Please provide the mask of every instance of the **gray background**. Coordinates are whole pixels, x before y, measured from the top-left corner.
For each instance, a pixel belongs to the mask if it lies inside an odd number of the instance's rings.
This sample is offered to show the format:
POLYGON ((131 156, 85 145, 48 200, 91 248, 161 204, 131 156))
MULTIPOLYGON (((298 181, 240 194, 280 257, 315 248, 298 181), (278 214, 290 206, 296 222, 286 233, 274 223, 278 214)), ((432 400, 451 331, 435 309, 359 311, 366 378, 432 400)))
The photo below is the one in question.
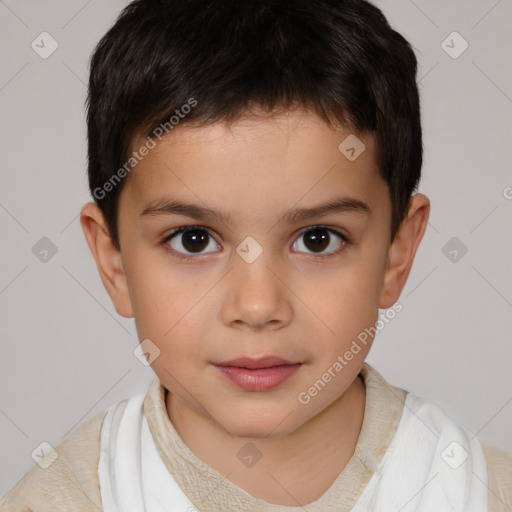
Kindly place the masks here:
MULTIPOLYGON (((122 398, 145 391, 154 374, 150 368, 142 365, 132 352, 138 342, 133 320, 118 317, 102 284, 79 224, 79 209, 90 199, 86 178, 86 136, 84 110, 89 57, 94 46, 126 3, 120 0, 58 1, 0 0, 0 29, 2 64, 0 70, 1 166, 0 217, 3 245, 0 278, 1 343, 0 440, 1 449, 0 498, 35 464, 30 455, 43 440, 56 447, 74 427, 122 398), (49 32, 59 46, 51 56, 43 60, 30 46, 43 30, 49 32), (46 236, 58 250, 43 263, 32 251, 35 245, 46 236)), ((425 148, 424 176, 420 188, 432 201, 430 222, 402 297, 403 311, 378 334, 368 361, 390 382, 438 404, 456 420, 488 442, 512 451, 512 337, 512 218, 511 127, 512 91, 512 2, 508 0, 451 1, 431 0, 382 0, 376 2, 394 27, 414 45, 419 60, 425 148), (440 44, 455 30, 470 44, 458 58, 452 58, 440 44), (462 243, 469 251, 462 256, 462 243)), ((463 41, 453 36, 446 41, 452 54, 461 50, 463 41)))

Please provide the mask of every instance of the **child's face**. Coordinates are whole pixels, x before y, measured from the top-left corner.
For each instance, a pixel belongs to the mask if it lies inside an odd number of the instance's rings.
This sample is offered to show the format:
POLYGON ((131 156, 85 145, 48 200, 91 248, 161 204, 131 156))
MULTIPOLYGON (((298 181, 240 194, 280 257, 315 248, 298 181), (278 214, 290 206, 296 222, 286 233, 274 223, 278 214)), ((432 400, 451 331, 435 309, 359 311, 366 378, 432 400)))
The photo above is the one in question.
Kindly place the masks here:
POLYGON ((316 395, 307 392, 346 353, 360 333, 376 324, 379 308, 389 308, 398 298, 409 269, 403 245, 388 262, 391 210, 388 188, 377 172, 373 137, 359 136, 367 148, 352 162, 337 148, 350 132, 333 131, 313 115, 296 111, 273 119, 243 120, 230 128, 220 123, 200 128, 184 125, 175 130, 144 158, 132 172, 119 199, 119 233, 122 252, 119 269, 107 287, 120 315, 134 316, 140 340, 150 339, 161 353, 151 364, 163 384, 187 407, 214 420, 234 436, 279 437, 297 428, 343 394, 355 379, 372 343, 369 336, 366 344, 358 342, 360 350, 316 395), (247 389, 232 381, 214 364, 244 357, 255 359, 273 355, 300 365, 278 386, 279 374, 265 379, 246 375, 247 389), (288 212, 342 199, 365 203, 370 211, 358 208, 311 217, 279 220, 288 212), (167 213, 143 214, 144 210, 167 201, 178 201, 216 212, 199 218, 167 213), (179 227, 196 225, 208 231, 179 234, 167 242, 161 241, 179 227), (349 240, 345 243, 334 232, 338 231, 349 240), (264 386, 255 391, 251 384, 264 386), (325 229, 311 230, 320 224, 325 229))

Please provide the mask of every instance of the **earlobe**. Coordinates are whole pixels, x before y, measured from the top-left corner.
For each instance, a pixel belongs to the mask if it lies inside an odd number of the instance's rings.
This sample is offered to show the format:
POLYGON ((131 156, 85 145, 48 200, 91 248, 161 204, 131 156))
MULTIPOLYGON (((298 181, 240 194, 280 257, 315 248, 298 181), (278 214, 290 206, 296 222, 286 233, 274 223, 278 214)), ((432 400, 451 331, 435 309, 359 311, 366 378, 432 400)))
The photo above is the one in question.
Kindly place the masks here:
POLYGON ((416 194, 410 199, 408 212, 388 251, 388 257, 387 264, 384 276, 380 299, 379 308, 384 309, 391 307, 399 298, 411 270, 415 255, 427 227, 430 209, 430 201, 424 194, 416 194))
POLYGON ((80 220, 87 243, 95 260, 101 279, 111 299, 118 314, 124 317, 129 318, 133 317, 133 309, 131 303, 127 282, 120 251, 115 248, 110 236, 102 213, 98 206, 94 203, 90 202, 83 206, 80 213, 80 220))

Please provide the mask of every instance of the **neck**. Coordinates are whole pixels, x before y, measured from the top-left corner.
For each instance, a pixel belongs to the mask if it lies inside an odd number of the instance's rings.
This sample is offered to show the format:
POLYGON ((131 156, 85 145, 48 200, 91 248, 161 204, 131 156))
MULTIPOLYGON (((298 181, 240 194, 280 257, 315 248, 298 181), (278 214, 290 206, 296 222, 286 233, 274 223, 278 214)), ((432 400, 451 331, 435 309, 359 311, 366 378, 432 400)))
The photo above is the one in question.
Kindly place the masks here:
POLYGON ((359 376, 340 397, 293 432, 283 437, 250 439, 232 436, 212 421, 187 406, 170 393, 166 393, 166 406, 168 415, 175 429, 183 441, 196 456, 233 483, 253 496, 274 504, 289 506, 305 505, 320 498, 344 469, 354 452, 363 422, 366 399, 364 380, 359 376), (261 453, 261 458, 254 466, 246 467, 225 454, 236 454, 250 441, 261 453))

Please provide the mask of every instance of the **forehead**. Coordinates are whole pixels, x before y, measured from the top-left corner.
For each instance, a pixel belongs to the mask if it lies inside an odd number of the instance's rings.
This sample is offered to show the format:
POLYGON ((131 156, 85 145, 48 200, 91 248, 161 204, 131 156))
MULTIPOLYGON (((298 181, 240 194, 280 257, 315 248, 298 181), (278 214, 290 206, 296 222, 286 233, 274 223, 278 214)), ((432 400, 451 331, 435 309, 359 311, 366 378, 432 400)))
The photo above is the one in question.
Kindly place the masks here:
MULTIPOLYGON (((295 205, 312 205, 341 195, 356 198, 372 206, 372 210, 387 209, 388 188, 379 174, 375 154, 375 142, 372 134, 355 134, 346 129, 330 127, 314 114, 302 111, 292 111, 270 117, 245 118, 230 125, 221 122, 200 127, 185 123, 168 134, 141 160, 130 174, 122 193, 120 203, 130 204, 130 211, 140 215, 149 203, 162 199, 173 198, 201 203, 212 210, 232 214, 239 218, 262 218, 272 211, 288 209, 295 205)), ((135 140, 134 147, 141 142, 135 140)))

